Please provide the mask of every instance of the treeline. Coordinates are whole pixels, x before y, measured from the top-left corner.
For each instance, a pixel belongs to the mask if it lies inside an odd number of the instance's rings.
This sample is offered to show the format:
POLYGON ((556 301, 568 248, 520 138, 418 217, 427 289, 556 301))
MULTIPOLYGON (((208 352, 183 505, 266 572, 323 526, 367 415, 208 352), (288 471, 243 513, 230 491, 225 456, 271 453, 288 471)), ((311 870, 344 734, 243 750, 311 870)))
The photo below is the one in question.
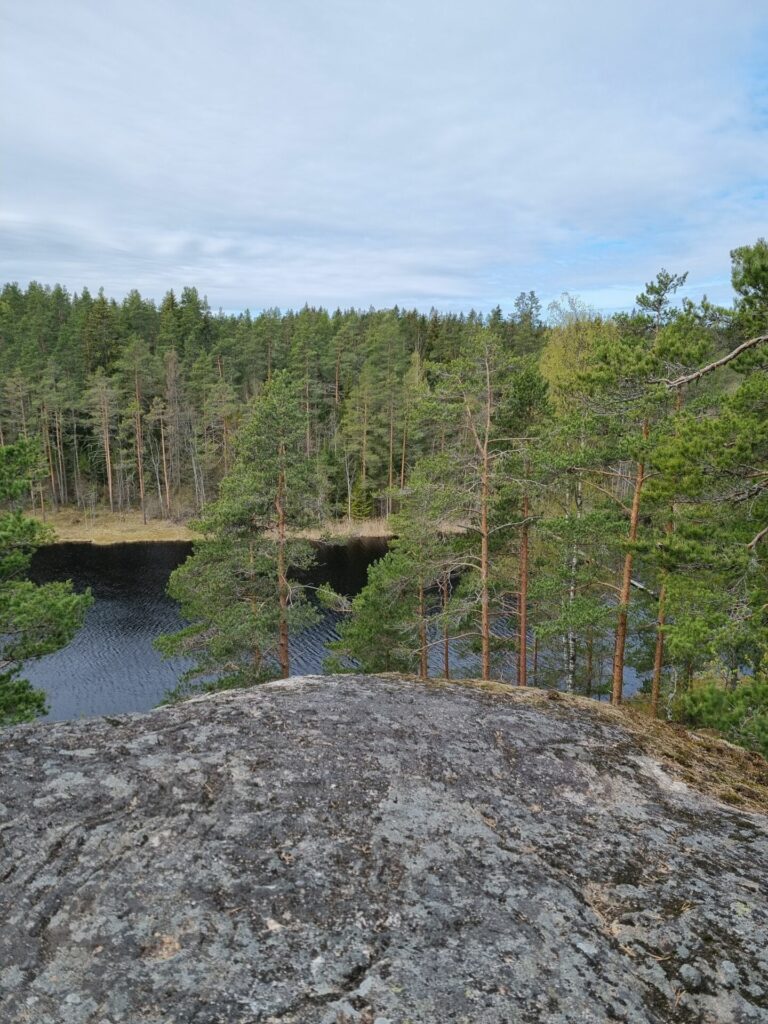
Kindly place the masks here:
POLYGON ((140 507, 146 516, 182 517, 198 513, 213 499, 232 461, 232 441, 249 404, 273 374, 287 369, 302 390, 305 453, 316 461, 326 480, 326 495, 331 513, 364 516, 385 513, 391 505, 387 490, 403 480, 423 450, 409 422, 422 369, 427 361, 448 362, 459 354, 465 341, 478 326, 493 330, 515 352, 539 351, 545 335, 539 302, 533 292, 518 296, 513 314, 424 315, 414 311, 329 311, 306 307, 298 312, 269 310, 255 316, 214 314, 194 288, 184 288, 179 299, 170 291, 158 307, 134 290, 121 302, 83 290, 79 295, 33 283, 24 291, 14 284, 4 286, 0 300, 0 445, 30 437, 39 438, 45 471, 35 501, 89 508, 102 503, 117 511, 140 507))
POLYGON ((733 306, 677 300, 686 276, 662 272, 643 290, 632 313, 602 318, 568 297, 550 309, 546 326, 534 293, 520 295, 513 315, 428 316, 397 310, 214 316, 192 289, 156 308, 133 292, 122 305, 32 286, 25 294, 10 286, 3 293, 4 439, 39 436, 49 502, 107 500, 116 508, 140 503, 154 514, 200 513, 206 537, 171 582, 190 627, 164 647, 196 657, 200 673, 241 684, 290 671, 290 635, 313 620, 315 599, 304 600, 300 578, 313 556, 297 532, 330 516, 390 515, 396 539, 347 614, 334 655, 336 666, 450 675, 465 649, 482 676, 622 698, 628 665, 645 680, 654 712, 680 706, 703 722, 723 695, 739 693, 751 745, 768 748, 768 343, 768 244, 763 240, 732 252, 733 306), (702 699, 701 680, 710 680, 720 696, 702 699))

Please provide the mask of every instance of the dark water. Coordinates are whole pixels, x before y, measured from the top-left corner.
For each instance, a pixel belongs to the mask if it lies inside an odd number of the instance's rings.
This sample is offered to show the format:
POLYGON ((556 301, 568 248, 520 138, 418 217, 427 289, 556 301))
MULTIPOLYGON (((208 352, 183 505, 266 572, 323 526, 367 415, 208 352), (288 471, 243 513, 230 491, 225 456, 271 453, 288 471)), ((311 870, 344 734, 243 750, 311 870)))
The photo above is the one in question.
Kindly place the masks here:
MULTIPOLYGON (((147 710, 157 705, 187 665, 182 659, 165 660, 153 649, 153 640, 160 634, 177 630, 182 624, 176 605, 164 594, 169 575, 190 554, 191 544, 155 542, 102 546, 87 544, 56 544, 37 551, 30 574, 36 582, 72 579, 77 591, 90 587, 96 600, 87 615, 85 626, 67 648, 28 665, 24 676, 47 693, 50 707, 49 721, 96 715, 147 710)), ((318 545, 318 561, 309 583, 329 582, 337 592, 352 596, 365 586, 368 565, 386 552, 386 541, 366 538, 339 545, 318 545)), ((335 637, 336 616, 327 613, 319 624, 292 640, 292 671, 297 674, 321 672, 326 643, 335 637)))
MULTIPOLYGON (((177 606, 164 594, 170 572, 185 560, 192 550, 189 543, 150 542, 105 546, 86 544, 57 544, 38 550, 30 573, 37 582, 72 579, 78 591, 90 587, 96 600, 87 615, 85 626, 68 647, 27 666, 24 676, 47 693, 50 707, 49 720, 61 720, 96 715, 148 710, 156 706, 175 685, 189 663, 181 659, 164 660, 155 650, 152 643, 159 634, 176 631, 182 625, 177 606)), ((326 581, 339 593, 354 597, 366 583, 368 566, 387 551, 385 539, 363 539, 335 545, 317 545, 317 563, 305 581, 315 586, 326 581)), ((336 638, 340 615, 326 612, 317 624, 291 639, 291 669, 294 674, 322 673, 327 643, 336 638)), ((479 675, 479 658, 460 643, 451 643, 450 668, 455 677, 479 675)), ((497 677, 512 681, 515 677, 514 647, 494 666, 497 677)), ((436 641, 429 651, 430 673, 442 675, 442 645, 436 641)), ((625 690, 628 695, 637 689, 640 681, 629 667, 625 674, 625 690)), ((493 627, 497 635, 513 637, 513 624, 496 621, 493 627)))

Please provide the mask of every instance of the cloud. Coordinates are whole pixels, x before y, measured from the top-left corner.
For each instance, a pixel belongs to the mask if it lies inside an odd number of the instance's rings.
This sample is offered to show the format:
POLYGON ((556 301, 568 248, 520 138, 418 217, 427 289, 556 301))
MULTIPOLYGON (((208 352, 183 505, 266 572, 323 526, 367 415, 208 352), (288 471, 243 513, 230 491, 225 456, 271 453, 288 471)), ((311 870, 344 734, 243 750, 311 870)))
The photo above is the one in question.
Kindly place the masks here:
POLYGON ((727 299, 728 251, 765 233, 766 209, 763 169, 768 163, 766 84, 759 59, 768 38, 768 12, 761 0, 683 0, 673 5, 651 0, 642 5, 506 0, 385 0, 372 6, 351 0, 294 0, 286 4, 168 2, 162 5, 35 1, 12 11, 0 55, 5 151, 0 278, 34 279, 122 294, 134 286, 158 299, 168 287, 194 283, 216 307, 398 304, 455 309, 508 307, 519 290, 534 288, 546 299, 568 289, 606 306, 626 306, 660 266, 691 271, 690 287, 727 299))

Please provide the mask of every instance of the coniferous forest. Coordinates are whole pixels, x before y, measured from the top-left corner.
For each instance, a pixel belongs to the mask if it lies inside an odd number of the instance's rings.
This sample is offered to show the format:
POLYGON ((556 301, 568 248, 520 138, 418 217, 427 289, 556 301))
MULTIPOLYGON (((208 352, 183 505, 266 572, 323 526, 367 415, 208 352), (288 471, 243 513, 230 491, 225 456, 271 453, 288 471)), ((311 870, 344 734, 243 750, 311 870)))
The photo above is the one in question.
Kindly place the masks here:
MULTIPOLYGON (((192 655, 205 686, 246 685, 290 670, 290 635, 312 623, 321 601, 345 612, 330 667, 433 675, 437 651, 444 676, 451 676, 451 650, 471 650, 482 677, 622 699, 628 669, 640 676, 651 713, 717 727, 738 742, 768 752, 768 246, 762 240, 732 251, 733 304, 727 308, 679 297, 687 275, 662 271, 639 293, 633 311, 603 317, 567 295, 544 310, 533 291, 520 293, 511 313, 427 314, 405 309, 218 313, 190 286, 156 304, 134 291, 121 300, 55 286, 6 284, 0 296, 0 443, 19 470, 3 496, 17 509, 139 510, 146 519, 193 519, 202 535, 193 555, 170 579, 189 627, 159 642, 166 652, 192 655), (382 517, 394 540, 351 605, 329 591, 307 594, 300 581, 314 554, 301 532, 334 520, 363 520, 382 517)), ((70 633, 83 609, 69 606, 70 633)), ((19 698, 15 667, 5 679, 19 698)), ((32 700, 27 718, 42 709, 32 700)))

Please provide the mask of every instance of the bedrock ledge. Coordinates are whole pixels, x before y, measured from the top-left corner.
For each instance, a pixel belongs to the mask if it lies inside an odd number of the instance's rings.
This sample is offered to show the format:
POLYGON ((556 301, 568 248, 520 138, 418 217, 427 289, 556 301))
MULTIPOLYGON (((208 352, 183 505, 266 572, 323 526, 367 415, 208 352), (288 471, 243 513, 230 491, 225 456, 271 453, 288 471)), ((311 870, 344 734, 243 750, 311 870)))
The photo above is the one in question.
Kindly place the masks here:
POLYGON ((4 1024, 442 1024, 594 1024, 607 1022, 716 1024, 768 1022, 768 816, 694 788, 621 717, 584 700, 472 685, 428 685, 392 676, 303 677, 134 715, 17 728, 0 733, 0 1017, 4 1024))

